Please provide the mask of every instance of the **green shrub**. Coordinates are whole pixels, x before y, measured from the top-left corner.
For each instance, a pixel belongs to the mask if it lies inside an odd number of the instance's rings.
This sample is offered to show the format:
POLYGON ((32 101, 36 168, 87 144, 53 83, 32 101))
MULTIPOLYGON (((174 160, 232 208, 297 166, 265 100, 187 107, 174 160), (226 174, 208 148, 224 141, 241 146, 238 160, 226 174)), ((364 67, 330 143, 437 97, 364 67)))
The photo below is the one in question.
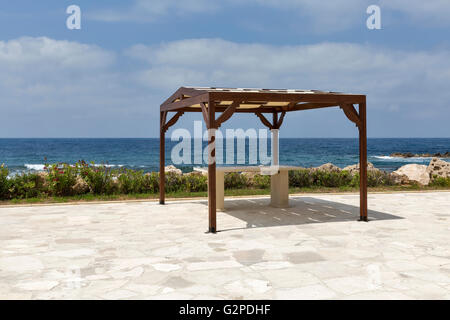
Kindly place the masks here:
POLYGON ((352 177, 350 173, 346 171, 339 171, 341 172, 333 171, 311 170, 311 174, 313 181, 313 186, 330 187, 338 187, 345 186, 349 185, 352 180, 352 177))
POLYGON ((441 187, 450 187, 450 177, 445 177, 447 178, 442 177, 434 176, 431 182, 430 181, 430 186, 441 187))
POLYGON ((153 172, 149 173, 146 173, 144 176, 144 186, 148 193, 158 193, 159 191, 159 172, 153 172))
POLYGON ((231 173, 226 173, 224 177, 224 181, 225 189, 243 189, 249 187, 249 182, 247 177, 237 172, 229 172, 231 173))
MULTIPOLYGON (((392 177, 388 172, 382 171, 368 171, 367 175, 368 179, 367 182, 368 187, 390 186, 395 185, 395 183, 392 177)), ((353 187, 359 187, 360 183, 360 179, 359 172, 354 175, 352 180, 350 184, 353 187)))
MULTIPOLYGON (((207 191, 207 177, 202 175, 194 174, 189 174, 191 175, 187 175, 183 176, 184 180, 183 183, 186 190, 184 191, 191 192, 202 192, 207 191)), ((182 188, 182 186, 179 187, 182 188)))
POLYGON ((350 186, 352 181, 352 175, 347 171, 339 171, 341 172, 333 171, 329 171, 306 169, 299 169, 301 170, 289 171, 289 183, 290 187, 302 188, 313 187, 337 187, 350 186))
POLYGON ((290 187, 299 188, 310 187, 314 184, 314 180, 311 174, 310 175, 311 170, 307 169, 301 169, 299 170, 289 171, 289 185, 290 187))
MULTIPOLYGON (((146 174, 142 171, 136 171, 128 169, 121 169, 116 177, 111 178, 114 180, 117 179, 119 192, 123 194, 142 193, 157 193, 159 190, 159 173, 154 172, 146 174)), ((179 189, 181 187, 177 185, 175 189, 179 189)))
POLYGON ((117 177, 119 184, 119 192, 123 194, 140 193, 144 193, 145 191, 144 179, 144 175, 143 171, 135 171, 126 169, 122 169, 117 177))
POLYGON ((85 163, 81 163, 80 171, 81 177, 85 180, 89 187, 91 193, 97 195, 110 195, 119 192, 119 183, 117 182, 118 178, 114 177, 111 169, 103 165, 99 166, 95 166, 95 163, 92 162, 90 166, 85 163))
MULTIPOLYGON (((68 196, 89 193, 96 195, 127 194, 141 194, 148 193, 155 194, 159 192, 159 172, 146 173, 125 168, 117 169, 112 169, 104 165, 98 166, 94 163, 88 164, 82 160, 73 165, 61 163, 46 166, 46 172, 40 173, 27 173, 19 174, 9 177, 9 169, 4 165, 0 165, 0 200, 21 199, 46 196, 68 196)), ((309 169, 302 169, 289 172, 289 186, 296 188, 325 187, 339 188, 343 190, 359 187, 359 173, 352 175, 347 171, 333 172, 309 169)), ((167 193, 184 192, 203 192, 207 190, 207 176, 196 174, 180 175, 170 172, 165 174, 165 188, 167 193)), ((250 176, 236 172, 225 174, 225 189, 243 189, 247 188, 266 189, 270 187, 271 176, 257 174, 250 176)), ((382 171, 368 171, 368 187, 395 185, 390 174, 382 171)), ((433 177, 430 186, 450 188, 450 178, 433 177)), ((410 187, 420 189, 420 185, 410 185, 410 187)))
POLYGON ((40 179, 38 175, 34 173, 27 174, 23 174, 14 176, 10 179, 9 196, 12 199, 20 199, 37 197, 41 195, 46 191, 40 183, 40 179))
POLYGON ((358 187, 359 189, 360 183, 360 177, 359 172, 358 172, 354 174, 351 181, 350 182, 350 186, 353 187, 358 187))
POLYGON ((253 177, 253 187, 260 189, 266 189, 270 187, 271 179, 272 178, 268 175, 260 175, 258 174, 253 177))
POLYGON ((73 186, 75 185, 78 173, 78 164, 73 166, 65 163, 57 163, 59 164, 47 165, 46 166, 48 174, 49 191, 51 195, 58 196, 70 196, 74 194, 73 190, 73 186))
POLYGON ((183 176, 175 173, 173 172, 167 172, 165 175, 165 191, 167 192, 171 192, 186 191, 182 189, 183 181, 183 176))
POLYGON ((9 190, 10 188, 10 181, 8 178, 9 171, 7 167, 3 164, 1 164, 0 167, 0 199, 4 200, 10 198, 9 190))
POLYGON ((368 174, 368 186, 370 187, 385 186, 390 186, 395 185, 394 179, 392 177, 388 172, 382 171, 369 171, 368 174))

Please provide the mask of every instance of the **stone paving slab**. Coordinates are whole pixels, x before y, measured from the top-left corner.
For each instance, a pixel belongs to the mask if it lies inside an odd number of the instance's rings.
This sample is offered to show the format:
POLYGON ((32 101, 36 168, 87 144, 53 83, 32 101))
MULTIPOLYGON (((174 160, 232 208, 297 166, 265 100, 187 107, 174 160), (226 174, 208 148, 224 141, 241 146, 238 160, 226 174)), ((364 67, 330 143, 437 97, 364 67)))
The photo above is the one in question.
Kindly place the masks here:
POLYGON ((310 195, 291 197, 291 208, 280 209, 269 207, 269 198, 253 198, 226 200, 226 211, 218 213, 218 234, 207 234, 207 201, 174 201, 162 206, 154 202, 135 202, 0 208, 0 299, 450 299, 450 192, 434 192, 429 193, 369 194, 369 223, 357 222, 359 197, 353 194, 335 195, 310 195))

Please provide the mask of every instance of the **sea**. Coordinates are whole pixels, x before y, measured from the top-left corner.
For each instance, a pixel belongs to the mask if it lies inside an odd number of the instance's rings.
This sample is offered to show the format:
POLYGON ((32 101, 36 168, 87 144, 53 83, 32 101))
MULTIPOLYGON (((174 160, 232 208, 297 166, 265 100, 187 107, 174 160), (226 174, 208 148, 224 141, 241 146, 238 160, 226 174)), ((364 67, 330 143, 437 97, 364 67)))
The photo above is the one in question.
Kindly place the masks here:
MULTIPOLYGON (((45 164, 62 162, 72 164, 80 160, 102 164, 114 168, 124 167, 147 172, 159 171, 159 138, 24 138, 2 138, 0 142, 0 164, 4 163, 9 169, 11 174, 17 174, 44 170, 45 164)), ((280 164, 307 167, 314 167, 330 162, 342 168, 346 166, 358 163, 358 139, 348 138, 281 138, 279 142, 279 152, 280 164)), ((395 152, 410 152, 415 154, 432 153, 444 153, 450 151, 450 138, 368 138, 368 161, 372 162, 379 169, 391 172, 408 163, 429 164, 430 158, 424 157, 403 158, 389 156, 395 152)), ((190 163, 174 164, 184 172, 190 172, 194 167, 207 165, 204 163, 195 163, 195 149, 191 148, 190 163)), ((249 156, 258 152, 258 144, 246 140, 245 164, 249 164, 249 156)), ((180 142, 166 139, 166 165, 173 164, 171 155, 173 148, 180 142)), ((237 147, 238 141, 235 141, 235 164, 237 164, 237 147)), ((203 142, 196 151, 206 147, 206 142, 203 142)), ((270 141, 267 141, 267 149, 270 156, 270 141)), ((184 151, 178 154, 185 155, 184 151)), ((191 141, 192 147, 195 141, 191 141)))

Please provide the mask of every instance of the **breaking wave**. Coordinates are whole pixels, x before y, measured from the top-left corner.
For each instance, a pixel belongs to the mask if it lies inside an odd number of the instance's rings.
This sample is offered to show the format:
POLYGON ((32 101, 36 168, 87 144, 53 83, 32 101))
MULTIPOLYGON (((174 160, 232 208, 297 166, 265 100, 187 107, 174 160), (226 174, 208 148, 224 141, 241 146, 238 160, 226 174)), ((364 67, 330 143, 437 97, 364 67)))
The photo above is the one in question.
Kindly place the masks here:
POLYGON ((39 171, 43 171, 45 166, 44 164, 24 164, 25 168, 29 170, 39 171))
MULTIPOLYGON (((24 164, 24 167, 28 170, 39 171, 43 171, 45 167, 45 165, 43 164, 24 164)), ((116 167, 120 168, 125 166, 121 164, 94 164, 95 167, 104 167, 111 168, 116 167)))
MULTIPOLYGON (((402 157, 382 156, 372 156, 371 158, 375 159, 379 161, 401 162, 410 163, 423 163, 431 161, 432 157, 406 157, 408 158, 402 157)), ((446 161, 450 161, 447 159, 442 159, 442 160, 446 161)))

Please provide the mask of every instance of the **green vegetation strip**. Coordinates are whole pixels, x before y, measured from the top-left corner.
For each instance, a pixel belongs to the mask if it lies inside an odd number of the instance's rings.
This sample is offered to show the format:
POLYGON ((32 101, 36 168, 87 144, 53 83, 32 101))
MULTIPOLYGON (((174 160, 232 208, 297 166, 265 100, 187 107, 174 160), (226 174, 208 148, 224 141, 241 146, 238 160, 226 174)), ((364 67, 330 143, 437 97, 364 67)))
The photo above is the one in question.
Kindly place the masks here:
MULTIPOLYGON (((32 173, 24 173, 19 175, 9 176, 9 170, 4 165, 0 166, 0 204, 52 203, 90 201, 156 199, 159 192, 159 172, 147 173, 124 168, 112 169, 106 166, 80 161, 74 165, 70 165, 62 163, 47 165, 44 172, 32 173)), ((359 187, 359 176, 346 171, 325 171, 314 169, 300 169, 289 173, 290 193, 357 192, 359 187)), ((168 172, 166 176, 166 187, 167 197, 178 198, 207 197, 207 177, 199 173, 179 174, 168 172)), ((256 174, 227 173, 225 177, 225 192, 227 196, 245 196, 270 194, 270 177, 256 174)), ((450 178, 434 178, 429 186, 421 186, 416 184, 406 185, 396 185, 390 174, 382 171, 369 171, 368 176, 369 191, 410 191, 433 190, 450 190, 450 178)))

